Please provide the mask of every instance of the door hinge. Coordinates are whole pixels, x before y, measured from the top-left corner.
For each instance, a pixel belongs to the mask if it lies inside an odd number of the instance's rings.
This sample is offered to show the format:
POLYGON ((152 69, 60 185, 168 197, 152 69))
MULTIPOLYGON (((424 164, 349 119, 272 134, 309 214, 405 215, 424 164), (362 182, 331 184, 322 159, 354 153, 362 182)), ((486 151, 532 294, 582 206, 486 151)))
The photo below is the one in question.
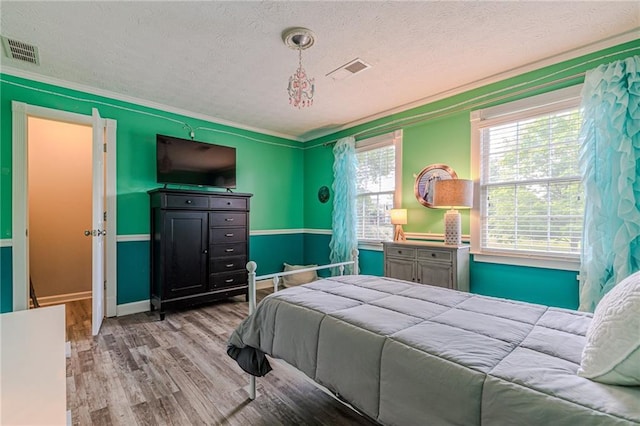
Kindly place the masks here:
POLYGON ((106 221, 107 221, 107 213, 108 212, 104 211, 103 216, 103 220, 106 221))
POLYGON ((106 154, 107 150, 107 145, 105 142, 103 145, 103 150, 106 154))

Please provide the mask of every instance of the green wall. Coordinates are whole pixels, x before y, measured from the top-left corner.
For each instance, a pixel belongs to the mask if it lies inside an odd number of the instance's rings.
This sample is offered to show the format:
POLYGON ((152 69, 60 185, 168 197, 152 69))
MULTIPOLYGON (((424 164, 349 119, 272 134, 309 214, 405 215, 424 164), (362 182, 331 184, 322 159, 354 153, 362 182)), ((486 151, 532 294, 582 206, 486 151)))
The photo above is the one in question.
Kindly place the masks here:
MULTIPOLYGON (((149 234, 149 204, 147 191, 160 186, 155 182, 155 137, 157 133, 189 138, 189 133, 184 124, 195 130, 195 140, 231 146, 237 148, 237 191, 255 194, 251 199, 250 227, 252 231, 301 229, 304 225, 303 195, 304 153, 300 142, 236 128, 104 97, 0 73, 0 214, 0 239, 12 238, 11 174, 12 116, 11 101, 18 101, 33 105, 88 115, 97 107, 102 117, 117 120, 117 236, 149 234)), ((149 299, 149 259, 148 241, 118 242, 118 304, 149 299)), ((293 237, 284 233, 282 243, 291 249, 273 250, 274 244, 280 244, 277 235, 252 238, 252 258, 262 260, 262 270, 271 269, 285 261, 302 261, 302 236, 293 237)), ((4 312, 12 310, 11 247, 3 247, 0 253, 0 310, 4 312)))
POLYGON ((0 177, 1 198, 0 217, 0 236, 11 239, 11 100, 19 102, 82 114, 91 115, 91 108, 98 108, 102 117, 117 120, 117 163, 118 235, 149 233, 148 198, 146 191, 160 186, 155 182, 155 135, 159 133, 186 138, 190 136, 183 124, 194 128, 196 140, 232 146, 237 149, 238 174, 237 192, 254 193, 250 207, 261 214, 251 214, 251 230, 303 228, 303 210, 299 202, 302 193, 303 151, 299 142, 235 128, 90 94, 1 74, 0 91, 0 119, 3 123, 0 135, 0 162, 2 173, 0 177), (294 176, 298 178, 282 180, 282 176, 294 176), (214 129, 210 131, 198 127, 214 129))
MULTIPOLYGON (((323 204, 317 200, 318 188, 332 185, 332 150, 322 145, 347 135, 372 136, 400 129, 404 130, 402 188, 402 207, 409 209, 409 224, 404 227, 408 232, 441 233, 443 212, 422 207, 413 196, 414 175, 429 164, 444 163, 452 166, 460 178, 470 178, 470 111, 577 84, 584 80, 579 74, 600 64, 640 53, 640 39, 628 43, 528 73, 319 138, 304 144, 289 140, 78 91, 0 73, 0 239, 11 239, 11 233, 11 100, 90 116, 92 107, 98 108, 102 117, 117 120, 117 166, 118 236, 149 233, 147 190, 160 186, 155 183, 155 134, 159 133, 188 138, 185 124, 196 130, 194 139, 236 147, 238 158, 238 192, 252 193, 250 226, 252 231, 277 231, 251 237, 251 258, 259 262, 260 273, 265 274, 279 270, 282 263, 323 263, 327 261, 330 236, 321 233, 279 232, 276 230, 331 229, 332 193, 330 202, 323 204)), ((478 293, 567 307, 577 307, 577 284, 574 272, 471 262, 471 290, 478 293)), ((118 242, 118 304, 148 299, 148 241, 118 242)), ((0 312, 11 311, 11 248, 3 246, 0 250, 0 312)), ((382 254, 376 251, 361 250, 361 269, 363 273, 382 275, 382 254)), ((469 233, 468 212, 463 212, 463 233, 469 233)))

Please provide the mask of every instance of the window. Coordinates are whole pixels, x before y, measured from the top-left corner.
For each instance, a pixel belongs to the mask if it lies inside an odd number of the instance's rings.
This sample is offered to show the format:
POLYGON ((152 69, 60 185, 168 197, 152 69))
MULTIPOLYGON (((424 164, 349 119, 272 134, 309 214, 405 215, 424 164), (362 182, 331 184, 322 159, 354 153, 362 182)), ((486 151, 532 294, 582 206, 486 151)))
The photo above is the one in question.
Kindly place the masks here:
POLYGON ((356 154, 358 162, 356 187, 357 193, 357 235, 359 240, 385 241, 393 239, 393 226, 390 222, 389 210, 398 205, 400 198, 399 194, 401 170, 401 153, 402 131, 398 131, 360 141, 356 144, 356 154))
POLYGON ((472 249, 474 253, 497 256, 522 257, 519 261, 511 263, 553 267, 553 261, 557 262, 556 268, 565 268, 578 260, 581 248, 584 202, 579 166, 579 137, 581 118, 579 107, 579 86, 472 113, 473 163, 474 175, 479 181, 479 205, 472 216, 472 249), (521 259, 534 259, 531 263, 521 259))

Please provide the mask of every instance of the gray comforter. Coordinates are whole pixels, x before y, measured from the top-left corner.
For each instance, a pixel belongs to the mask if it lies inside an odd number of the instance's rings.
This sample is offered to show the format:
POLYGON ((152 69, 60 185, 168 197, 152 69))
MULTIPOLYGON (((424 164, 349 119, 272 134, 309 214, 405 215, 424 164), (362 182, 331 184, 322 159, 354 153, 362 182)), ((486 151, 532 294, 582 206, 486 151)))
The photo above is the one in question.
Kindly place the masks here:
POLYGON ((396 425, 617 425, 640 424, 640 387, 625 387, 600 384, 577 376, 586 331, 591 320, 590 314, 470 294, 386 278, 366 276, 344 276, 326 279, 279 292, 264 299, 255 312, 238 327, 230 338, 229 352, 237 355, 241 348, 249 347, 259 349, 250 357, 259 357, 263 353, 284 360, 334 392, 370 417, 383 424, 396 425))

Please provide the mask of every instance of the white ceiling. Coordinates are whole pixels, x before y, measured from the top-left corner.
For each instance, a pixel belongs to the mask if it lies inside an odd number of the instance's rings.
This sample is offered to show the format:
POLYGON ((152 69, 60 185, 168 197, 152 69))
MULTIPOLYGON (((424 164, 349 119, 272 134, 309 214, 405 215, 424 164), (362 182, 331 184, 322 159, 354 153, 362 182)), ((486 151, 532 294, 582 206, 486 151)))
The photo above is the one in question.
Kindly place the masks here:
POLYGON ((354 2, 331 1, 313 2, 177 2, 100 2, 0 2, 1 34, 39 47, 40 66, 1 56, 2 71, 19 75, 32 73, 164 105, 270 133, 306 141, 376 115, 467 88, 556 61, 566 59, 640 37, 640 1, 542 1, 497 2, 481 1, 354 2), (311 29, 316 35, 315 46, 303 52, 303 64, 309 75, 315 77, 316 91, 313 107, 298 110, 288 105, 287 80, 297 66, 297 53, 284 45, 281 38, 283 30, 299 26, 311 29), (373 67, 346 80, 334 81, 325 74, 358 57, 373 67))

